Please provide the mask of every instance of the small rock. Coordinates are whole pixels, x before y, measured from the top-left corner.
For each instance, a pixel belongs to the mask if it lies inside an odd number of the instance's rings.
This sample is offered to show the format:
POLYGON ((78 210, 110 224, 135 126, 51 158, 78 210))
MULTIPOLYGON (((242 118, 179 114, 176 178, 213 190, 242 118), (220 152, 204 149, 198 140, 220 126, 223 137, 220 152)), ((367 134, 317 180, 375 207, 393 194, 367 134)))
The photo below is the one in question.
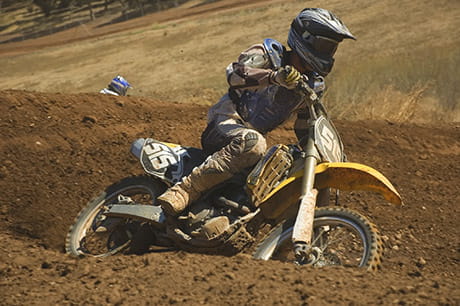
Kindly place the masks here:
POLYGON ((427 262, 426 261, 423 257, 420 257, 417 262, 417 266, 421 267, 425 266, 427 262))
POLYGON ((423 154, 419 156, 419 159, 423 160, 427 160, 429 156, 427 154, 423 154))
POLYGON ((231 280, 234 280, 235 278, 234 274, 230 272, 228 273, 227 274, 226 272, 225 277, 231 280))
POLYGON ((421 292, 417 295, 420 295, 418 296, 424 299, 426 299, 430 298, 430 295, 427 293, 423 291, 421 292))
POLYGON ((412 277, 421 277, 422 275, 423 274, 419 271, 412 271, 414 272, 409 272, 408 275, 412 277))
POLYGON ((97 122, 97 118, 93 116, 89 115, 85 116, 84 116, 82 120, 82 122, 96 123, 97 122))

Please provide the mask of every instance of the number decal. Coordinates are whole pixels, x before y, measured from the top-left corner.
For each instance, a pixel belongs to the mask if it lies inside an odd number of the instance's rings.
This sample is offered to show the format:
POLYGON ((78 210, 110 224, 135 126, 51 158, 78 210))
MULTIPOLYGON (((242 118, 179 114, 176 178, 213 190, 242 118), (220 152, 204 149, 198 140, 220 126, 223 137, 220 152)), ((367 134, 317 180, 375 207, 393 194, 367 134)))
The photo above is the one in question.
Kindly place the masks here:
POLYGON ((335 130, 330 124, 324 117, 320 117, 317 122, 315 126, 316 131, 315 132, 316 144, 319 151, 326 160, 330 162, 340 162, 342 159, 342 150, 341 141, 335 130))
POLYGON ((178 161, 173 153, 172 154, 168 147, 164 144, 151 142, 144 147, 144 151, 147 156, 151 162, 154 169, 159 170, 178 163, 178 161))
POLYGON ((171 147, 164 143, 159 142, 152 139, 147 139, 142 149, 142 154, 141 163, 146 171, 151 174, 174 183, 178 182, 183 177, 185 169, 185 161, 190 159, 190 156, 186 148, 179 146, 171 147))
POLYGON ((322 139, 321 137, 322 143, 326 148, 328 150, 332 152, 334 151, 334 135, 330 129, 326 126, 324 125, 322 130, 321 133, 322 139))

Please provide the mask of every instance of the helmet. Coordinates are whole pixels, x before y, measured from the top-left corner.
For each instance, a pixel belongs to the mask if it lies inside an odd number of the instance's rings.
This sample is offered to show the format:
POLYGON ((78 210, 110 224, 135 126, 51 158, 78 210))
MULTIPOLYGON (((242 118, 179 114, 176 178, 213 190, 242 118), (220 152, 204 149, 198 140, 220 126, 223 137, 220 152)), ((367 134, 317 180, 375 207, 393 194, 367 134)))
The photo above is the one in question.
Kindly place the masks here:
POLYGON ((333 57, 337 49, 339 42, 346 38, 355 39, 353 35, 337 16, 325 9, 319 8, 306 8, 299 13, 292 22, 288 37, 288 46, 297 53, 305 64, 311 67, 316 72, 325 77, 331 71, 334 61, 333 57))
POLYGON ((126 79, 119 75, 114 78, 113 78, 111 82, 108 86, 109 89, 115 92, 121 96, 125 96, 128 89, 133 87, 131 87, 131 86, 126 79))

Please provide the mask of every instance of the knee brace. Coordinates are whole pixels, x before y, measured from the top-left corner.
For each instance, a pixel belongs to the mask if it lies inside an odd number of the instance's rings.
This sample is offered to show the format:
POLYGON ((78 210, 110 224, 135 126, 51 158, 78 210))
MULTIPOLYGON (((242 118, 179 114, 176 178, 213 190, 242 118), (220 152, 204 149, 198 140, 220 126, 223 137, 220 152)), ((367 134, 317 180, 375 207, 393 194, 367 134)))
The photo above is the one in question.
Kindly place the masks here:
POLYGON ((251 132, 246 133, 243 137, 242 150, 243 153, 245 153, 253 149, 257 144, 259 140, 259 137, 257 133, 251 131, 251 132))
POLYGON ((262 157, 266 150, 266 141, 264 137, 258 133, 256 132, 250 131, 243 136, 243 139, 242 154, 246 155, 249 154, 253 155, 258 158, 257 159, 262 157))

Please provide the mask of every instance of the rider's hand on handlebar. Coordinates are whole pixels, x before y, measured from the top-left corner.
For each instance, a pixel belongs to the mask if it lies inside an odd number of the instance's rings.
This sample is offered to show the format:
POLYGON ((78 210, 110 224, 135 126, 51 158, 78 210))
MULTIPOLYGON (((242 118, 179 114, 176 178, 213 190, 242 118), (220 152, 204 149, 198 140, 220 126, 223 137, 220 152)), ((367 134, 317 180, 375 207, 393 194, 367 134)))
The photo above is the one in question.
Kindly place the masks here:
POLYGON ((273 72, 271 78, 272 82, 276 84, 284 87, 288 89, 292 89, 296 88, 298 82, 301 80, 302 76, 300 72, 292 66, 286 65, 288 66, 282 67, 276 71, 273 72))

